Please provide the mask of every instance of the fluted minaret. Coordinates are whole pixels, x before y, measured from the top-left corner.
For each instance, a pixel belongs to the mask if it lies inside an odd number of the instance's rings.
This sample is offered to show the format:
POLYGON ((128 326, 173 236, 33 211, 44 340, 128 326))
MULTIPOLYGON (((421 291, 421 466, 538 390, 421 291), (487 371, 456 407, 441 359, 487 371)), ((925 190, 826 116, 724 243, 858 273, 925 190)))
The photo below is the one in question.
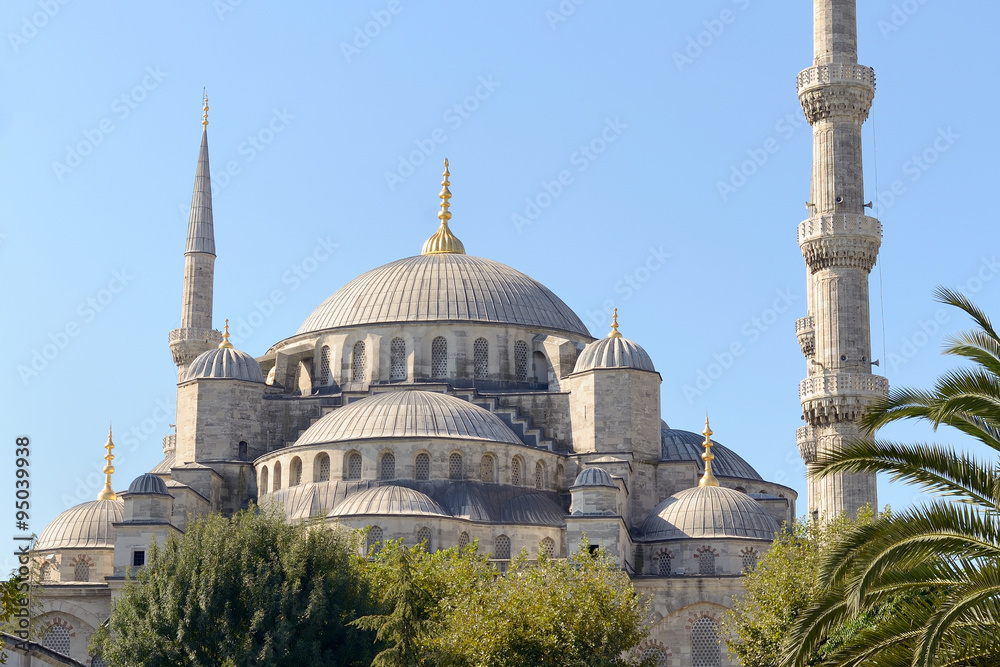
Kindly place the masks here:
POLYGON ((186 245, 182 301, 181 324, 179 329, 172 330, 169 335, 169 343, 175 363, 178 367, 178 381, 183 380, 188 366, 198 354, 218 346, 222 338, 221 333, 212 329, 213 294, 215 250, 207 132, 208 100, 206 95, 204 102, 203 131, 195 178, 186 245))
MULTIPOLYGON (((881 223, 865 214, 861 126, 867 118, 875 92, 874 70, 857 63, 856 0, 814 0, 814 65, 798 74, 798 93, 805 115, 813 130, 813 163, 808 218, 798 226, 798 240, 806 263, 808 316, 796 322, 798 339, 807 361, 807 378, 799 384, 805 427, 798 429, 797 442, 809 473, 818 451, 834 450, 863 433, 858 422, 869 405, 888 391, 887 379, 872 374, 869 307, 869 275, 876 261, 881 241, 881 223)), ((836 474, 814 481, 810 473, 808 483, 808 508, 813 517, 829 517, 842 512, 853 514, 865 504, 877 505, 875 475, 859 474, 836 474)))

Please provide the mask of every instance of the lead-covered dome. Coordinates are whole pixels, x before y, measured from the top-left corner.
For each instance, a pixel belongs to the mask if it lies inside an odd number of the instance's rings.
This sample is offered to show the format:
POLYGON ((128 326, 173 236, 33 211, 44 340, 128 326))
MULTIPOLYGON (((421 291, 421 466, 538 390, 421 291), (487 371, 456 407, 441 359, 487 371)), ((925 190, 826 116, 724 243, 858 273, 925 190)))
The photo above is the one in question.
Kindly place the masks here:
POLYGON ((662 501, 648 516, 640 527, 640 532, 644 540, 651 541, 672 539, 733 537, 772 540, 780 529, 778 524, 761 505, 744 493, 728 488, 716 486, 700 486, 684 490, 662 501))
POLYGON ((595 467, 589 467, 580 472, 577 476, 574 483, 573 487, 592 487, 601 486, 614 488, 618 488, 610 474, 603 469, 595 467))
POLYGON ((481 407, 449 395, 417 390, 405 390, 384 393, 362 399, 327 414, 307 429, 296 442, 296 446, 376 438, 420 437, 473 439, 520 445, 524 444, 499 417, 481 407))
POLYGON ((39 537, 34 548, 39 551, 60 549, 93 548, 114 549, 115 532, 113 524, 123 520, 123 502, 119 500, 96 500, 80 504, 61 513, 47 525, 39 537))
MULTIPOLYGON (((692 461, 698 463, 700 472, 704 470, 702 459, 704 436, 688 431, 670 428, 661 420, 661 461, 667 462, 676 461, 692 461)), ((748 463, 732 450, 712 440, 713 444, 712 451, 715 457, 713 464, 713 472, 718 476, 757 481, 763 481, 761 475, 748 463)))
POLYGON ((463 254, 442 253, 416 256, 399 260, 368 271, 349 282, 324 301, 300 326, 296 335, 349 326, 414 322, 455 321, 509 324, 557 330, 590 337, 587 328, 575 313, 558 297, 543 285, 515 269, 491 260, 463 254))
POLYGON ((151 473, 144 473, 132 481, 127 490, 127 494, 145 494, 170 495, 167 489, 165 482, 155 474, 151 473))
POLYGON ((261 368, 254 358, 248 354, 230 346, 211 349, 199 355, 190 365, 185 376, 185 381, 200 379, 231 379, 248 381, 264 384, 264 378, 261 368))
POLYGON ((623 368, 629 368, 652 372, 656 372, 652 360, 643 348, 633 341, 622 337, 609 337, 592 342, 586 346, 577 359, 573 372, 581 372, 598 368, 608 369, 623 368))
POLYGON ((385 485, 371 488, 349 496, 335 507, 327 516, 333 517, 404 515, 439 516, 448 516, 447 512, 435 501, 425 494, 409 488, 393 485, 385 485))

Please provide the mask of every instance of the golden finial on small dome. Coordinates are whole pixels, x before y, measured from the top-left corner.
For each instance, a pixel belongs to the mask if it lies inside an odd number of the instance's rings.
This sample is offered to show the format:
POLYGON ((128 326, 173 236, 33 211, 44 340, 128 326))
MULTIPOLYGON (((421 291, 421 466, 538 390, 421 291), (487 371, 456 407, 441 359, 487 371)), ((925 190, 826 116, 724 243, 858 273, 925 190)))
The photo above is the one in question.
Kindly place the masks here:
POLYGON ((703 445, 706 451, 700 456, 705 463, 705 472, 699 483, 700 487, 718 487, 719 483, 712 471, 712 462, 715 458, 711 451, 713 444, 710 437, 713 433, 710 427, 708 415, 706 415, 705 429, 703 432, 705 439, 703 445))
POLYGON ((233 349, 234 346, 230 343, 229 338, 230 337, 228 323, 228 319, 226 319, 225 324, 223 336, 223 340, 218 346, 219 349, 233 349))
POLYGON ((452 195, 449 189, 450 181, 449 163, 445 158, 444 163, 445 168, 442 183, 442 189, 439 195, 441 202, 441 209, 438 214, 440 225, 436 233, 425 242, 421 250, 421 255, 438 254, 465 254, 464 244, 451 232, 448 223, 452 216, 449 209, 452 195))
POLYGON ((622 338, 622 334, 618 330, 619 325, 618 324, 617 317, 618 309, 614 308, 612 324, 611 328, 612 330, 607 336, 607 338, 622 338))
POLYGON ((97 497, 97 500, 117 500, 117 495, 113 490, 111 484, 111 475, 116 471, 111 462, 114 458, 112 451, 115 446, 112 439, 112 429, 109 423, 109 431, 107 443, 105 445, 107 452, 106 456, 104 457, 107 462, 103 469, 106 476, 106 480, 103 488, 97 497))
POLYGON ((204 106, 203 109, 203 120, 202 122, 203 128, 207 130, 207 125, 209 124, 208 117, 208 113, 209 109, 207 91, 206 89, 203 89, 204 106))

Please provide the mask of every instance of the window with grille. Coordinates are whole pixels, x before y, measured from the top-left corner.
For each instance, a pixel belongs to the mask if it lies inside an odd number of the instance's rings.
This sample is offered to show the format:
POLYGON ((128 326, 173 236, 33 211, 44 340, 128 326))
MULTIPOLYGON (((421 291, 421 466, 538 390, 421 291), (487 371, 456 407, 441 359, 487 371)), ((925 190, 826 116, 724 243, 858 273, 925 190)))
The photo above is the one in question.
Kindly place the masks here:
POLYGON ((327 386, 330 384, 331 376, 331 350, 329 346, 324 346, 321 348, 320 359, 320 369, 318 381, 319 386, 327 386))
POLYGON ((547 537, 542 540, 541 545, 541 550, 545 553, 547 557, 552 558, 555 556, 555 544, 552 538, 547 537))
POLYGON ((692 667, 721 667, 721 650, 718 637, 718 624, 710 618, 701 618, 693 623, 691 632, 692 652, 692 667))
POLYGON ((672 557, 670 553, 661 553, 658 558, 657 565, 657 574, 660 576, 672 576, 672 557))
POLYGON ((52 581, 52 568, 51 564, 47 562, 42 564, 41 569, 41 577, 42 581, 52 581))
POLYGON ((280 462, 276 462, 273 469, 274 473, 273 490, 275 492, 281 489, 281 476, 282 470, 280 462))
POLYGON ((495 479, 495 458, 490 454, 484 454, 481 460, 481 481, 485 483, 494 483, 495 479))
POLYGON ((523 341, 516 341, 514 348, 515 374, 515 380, 522 382, 527 381, 528 373, 528 349, 527 344, 523 341))
POLYGON ((415 459, 415 479, 420 480, 428 480, 429 476, 430 456, 426 453, 419 453, 415 459))
POLYGON ((70 652, 71 636, 69 630, 65 627, 59 624, 53 624, 44 633, 42 639, 42 645, 65 656, 69 656, 70 652))
POLYGON ((371 526, 368 533, 367 540, 367 554, 370 558, 379 552, 383 541, 383 530, 378 526, 371 526))
POLYGON ((432 342, 432 378, 443 378, 447 377, 447 342, 445 338, 438 336, 432 342))
POLYGON ((666 654, 661 649, 653 647, 648 649, 640 656, 643 661, 652 660, 654 665, 657 667, 668 667, 669 663, 666 654))
POLYGON ((510 559, 511 549, 511 542, 509 537, 505 535, 499 535, 495 541, 495 549, 494 558, 497 559, 506 560, 510 559))
POLYGON ((260 493, 265 494, 268 492, 268 470, 266 466, 261 469, 259 485, 258 486, 260 493))
POLYGON ((742 564, 744 572, 751 572, 755 570, 757 566, 758 558, 756 551, 748 550, 742 555, 742 564))
POLYGON ((103 661, 102 657, 98 655, 93 657, 91 661, 91 667, 106 667, 105 661, 103 661))
POLYGON ((469 536, 467 532, 462 532, 459 537, 458 542, 458 548, 463 549, 468 545, 470 540, 469 536))
POLYGON ((422 527, 417 534, 417 540, 418 544, 423 543, 427 552, 431 551, 431 532, 430 528, 426 527, 422 527))
POLYGON ((710 550, 705 550, 700 552, 699 557, 699 574, 712 576, 716 574, 715 554, 710 550))
POLYGON ((520 457, 514 457, 512 461, 511 480, 512 485, 516 486, 520 486, 522 482, 522 475, 523 463, 520 457))
POLYGON ((388 480, 395 479, 395 458, 393 452, 388 452, 382 455, 379 469, 380 473, 379 478, 383 480, 388 480))
POLYGON ((362 459, 360 454, 356 452, 351 452, 347 458, 347 465, 345 466, 346 476, 346 480, 361 480, 362 464, 362 459))
POLYGON ((452 453, 449 458, 449 478, 453 480, 458 480, 463 478, 463 463, 461 454, 457 453, 452 453))
POLYGON ((546 487, 545 472, 545 467, 543 462, 539 461, 536 463, 535 474, 535 489, 543 489, 546 487))
POLYGON ((474 375, 476 379, 487 379, 489 376, 488 351, 488 341, 483 338, 479 338, 474 341, 474 375))
POLYGON ((352 356, 352 380, 356 382, 364 381, 365 377, 366 352, 364 342, 358 340, 353 347, 352 356))
POLYGON ((406 356, 406 349, 405 342, 400 338, 395 338, 391 341, 390 350, 390 381, 403 381, 407 379, 406 356))
POLYGON ((296 486, 301 483, 302 467, 301 460, 297 457, 292 460, 290 465, 289 486, 296 486))
POLYGON ((141 567, 145 565, 145 550, 134 550, 132 556, 132 565, 135 567, 141 567))
POLYGON ((324 453, 319 456, 317 460, 315 479, 319 482, 329 481, 331 468, 330 456, 324 453))
POLYGON ((80 561, 75 565, 74 572, 74 580, 78 582, 89 582, 90 566, 86 561, 80 561))

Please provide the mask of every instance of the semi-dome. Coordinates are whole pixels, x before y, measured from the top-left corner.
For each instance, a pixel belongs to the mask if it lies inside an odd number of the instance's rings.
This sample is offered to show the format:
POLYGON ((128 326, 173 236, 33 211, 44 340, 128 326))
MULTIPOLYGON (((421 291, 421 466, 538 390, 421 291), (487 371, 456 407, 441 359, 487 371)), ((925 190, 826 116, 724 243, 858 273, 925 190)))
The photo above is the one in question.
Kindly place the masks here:
POLYGON ((403 515, 448 516, 447 512, 435 501, 425 494, 409 488, 393 485, 385 485, 371 488, 351 495, 336 506, 327 516, 333 517, 403 515))
POLYGON ((662 501, 647 517, 639 529, 644 540, 651 541, 672 539, 733 537, 772 540, 780 529, 778 524, 761 505, 744 493, 720 486, 699 486, 684 490, 662 501))
POLYGON ((619 368, 628 368, 656 372, 651 359, 644 349, 636 343, 623 337, 610 337, 595 341, 587 345, 578 357, 573 372, 581 372, 598 368, 614 369, 619 368))
POLYGON ((535 328, 563 331, 589 338, 590 334, 580 318, 558 297, 543 285, 515 269, 488 259, 450 252, 427 254, 401 259, 366 272, 349 282, 324 301, 300 326, 296 335, 342 327, 413 322, 479 322, 518 325, 535 328))
POLYGON ((405 390, 388 392, 367 397, 330 412, 307 429, 294 444, 303 445, 338 442, 374 438, 400 438, 405 437, 473 439, 520 445, 524 444, 499 417, 481 407, 449 395, 419 390, 405 390))
POLYGON ((584 487, 588 486, 593 487, 607 487, 618 488, 610 474, 603 469, 595 467, 589 467, 579 473, 574 483, 573 487, 584 487))
POLYGON ((264 384, 264 378, 261 368, 254 358, 248 354, 230 346, 211 349, 199 355, 190 365, 185 376, 185 381, 200 379, 231 379, 248 381, 264 384))
POLYGON ((516 496, 501 507, 501 519, 503 523, 558 526, 565 525, 565 519, 566 513, 550 498, 544 495, 536 493, 529 493, 516 496))
MULTIPOLYGON (((661 461, 667 462, 676 461, 693 461, 699 465, 699 470, 703 470, 702 459, 704 436, 688 431, 670 428, 661 421, 661 461)), ((757 481, 764 481, 759 473, 735 452, 713 440, 712 452, 715 456, 712 469, 717 476, 757 481)))
POLYGON ((127 490, 127 494, 146 494, 169 495, 165 482, 155 474, 149 473, 144 473, 132 481, 127 490))
POLYGON ((113 524, 123 520, 123 502, 119 500, 96 500, 80 504, 63 512, 50 522, 42 532, 34 548, 39 551, 59 549, 94 548, 114 549, 115 533, 113 524))

